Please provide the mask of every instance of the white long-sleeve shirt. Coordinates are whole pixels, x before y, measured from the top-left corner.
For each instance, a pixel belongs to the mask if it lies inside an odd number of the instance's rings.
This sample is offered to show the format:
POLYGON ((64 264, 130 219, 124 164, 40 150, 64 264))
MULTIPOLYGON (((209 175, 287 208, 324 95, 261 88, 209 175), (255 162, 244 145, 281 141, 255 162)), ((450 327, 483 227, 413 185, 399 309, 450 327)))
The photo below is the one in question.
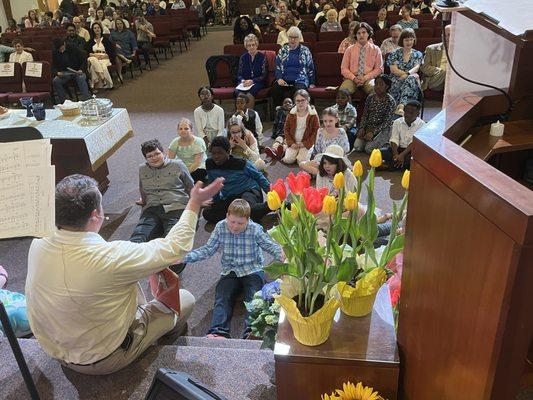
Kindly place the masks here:
POLYGON ((25 287, 28 317, 32 331, 43 349, 54 358, 77 364, 88 364, 101 360, 117 349, 123 341, 136 314, 137 306, 138 281, 160 271, 192 249, 197 219, 197 213, 185 209, 179 221, 164 238, 156 239, 146 243, 135 243, 127 241, 106 241, 98 233, 58 230, 50 237, 32 240, 28 258, 28 273, 25 287))
POLYGON ((197 107, 194 111, 194 116, 195 124, 199 137, 203 137, 207 136, 211 140, 215 136, 224 134, 225 126, 225 118, 224 111, 221 107, 214 103, 214 107, 210 111, 206 112, 201 106, 197 107), (209 127, 214 130, 215 134, 208 134, 209 127))

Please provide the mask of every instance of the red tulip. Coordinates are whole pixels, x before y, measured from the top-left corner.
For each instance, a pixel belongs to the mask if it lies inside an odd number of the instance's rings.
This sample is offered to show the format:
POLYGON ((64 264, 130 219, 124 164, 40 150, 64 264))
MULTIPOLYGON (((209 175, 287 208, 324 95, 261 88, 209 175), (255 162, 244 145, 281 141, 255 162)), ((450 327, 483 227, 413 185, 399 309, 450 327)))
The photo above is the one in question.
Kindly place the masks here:
POLYGON ((276 191, 281 201, 285 200, 285 199, 287 195, 286 187, 284 181, 280 178, 272 185, 271 186, 271 191, 276 191))
POLYGON ((303 193, 304 189, 310 187, 311 179, 310 175, 304 172, 299 172, 296 176, 291 171, 287 177, 287 182, 292 193, 296 195, 300 195, 303 193))
POLYGON ((391 294, 391 303, 393 308, 396 308, 400 299, 400 290, 396 289, 391 294))
POLYGON ((320 192, 316 189, 311 187, 303 188, 303 197, 306 209, 313 214, 318 214, 322 209, 323 203, 323 199, 320 192))
POLYGON ((318 189, 318 191, 322 200, 323 200, 325 196, 329 194, 329 189, 324 187, 325 188, 322 188, 318 189))

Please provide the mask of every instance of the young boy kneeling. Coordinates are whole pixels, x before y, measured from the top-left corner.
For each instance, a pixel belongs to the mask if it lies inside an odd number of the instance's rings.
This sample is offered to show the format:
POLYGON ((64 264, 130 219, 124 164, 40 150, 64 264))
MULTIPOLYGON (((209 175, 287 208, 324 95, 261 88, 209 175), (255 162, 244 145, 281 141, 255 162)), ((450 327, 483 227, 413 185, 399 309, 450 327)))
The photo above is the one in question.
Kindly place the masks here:
MULTIPOLYGON (((261 289, 265 282, 263 267, 264 261, 262 250, 270 254, 278 260, 282 260, 283 256, 281 247, 273 241, 260 225, 250 220, 250 206, 244 199, 235 199, 229 206, 226 219, 218 222, 207 243, 203 246, 187 254, 182 261, 188 263, 200 261, 211 257, 220 248, 222 252, 221 260, 222 268, 222 275, 216 286, 215 300, 211 327, 208 332, 208 337, 215 337, 230 338, 230 325, 234 302, 240 290, 244 290, 244 302, 251 301, 255 292, 261 289)), ((246 327, 243 337, 247 337, 251 330, 246 319, 246 327)))

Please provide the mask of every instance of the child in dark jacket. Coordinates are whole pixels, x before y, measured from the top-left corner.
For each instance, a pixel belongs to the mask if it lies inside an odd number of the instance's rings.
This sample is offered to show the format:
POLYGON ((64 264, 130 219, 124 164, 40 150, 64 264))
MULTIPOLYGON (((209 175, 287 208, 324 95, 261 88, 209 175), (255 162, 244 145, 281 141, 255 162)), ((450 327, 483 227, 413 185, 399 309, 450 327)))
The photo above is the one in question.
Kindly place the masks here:
POLYGON ((272 135, 272 139, 276 139, 279 136, 284 136, 284 126, 286 118, 289 112, 293 106, 292 98, 285 98, 282 106, 276 106, 276 113, 273 126, 272 135))

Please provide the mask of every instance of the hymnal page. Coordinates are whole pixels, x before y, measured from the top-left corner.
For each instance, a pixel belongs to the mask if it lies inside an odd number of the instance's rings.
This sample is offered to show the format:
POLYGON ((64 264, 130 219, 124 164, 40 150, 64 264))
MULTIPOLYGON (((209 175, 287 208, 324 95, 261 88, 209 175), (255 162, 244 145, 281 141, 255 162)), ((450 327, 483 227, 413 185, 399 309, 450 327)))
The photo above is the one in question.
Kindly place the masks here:
POLYGON ((0 143, 0 211, 0 238, 27 236, 47 236, 53 232, 55 216, 54 212, 55 168, 50 164, 51 146, 48 139, 41 140, 5 143, 0 143))

